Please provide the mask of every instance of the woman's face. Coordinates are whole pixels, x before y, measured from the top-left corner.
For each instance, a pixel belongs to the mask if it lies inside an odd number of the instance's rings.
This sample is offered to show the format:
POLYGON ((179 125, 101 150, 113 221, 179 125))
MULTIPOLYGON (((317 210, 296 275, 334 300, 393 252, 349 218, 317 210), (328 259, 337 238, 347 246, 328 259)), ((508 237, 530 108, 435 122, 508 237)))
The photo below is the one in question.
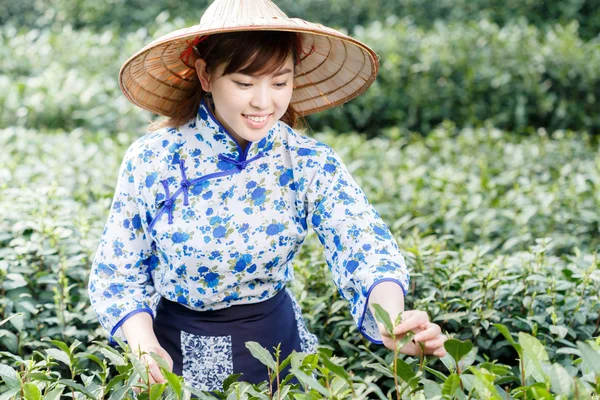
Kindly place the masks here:
POLYGON ((219 65, 214 72, 207 74, 204 60, 199 59, 196 63, 196 69, 204 91, 211 92, 215 107, 215 115, 219 121, 223 125, 242 147, 246 147, 247 142, 259 141, 266 136, 272 127, 285 113, 291 100, 293 88, 293 60, 290 55, 281 69, 269 75, 258 75, 254 76, 237 73, 222 75, 226 65, 219 65))

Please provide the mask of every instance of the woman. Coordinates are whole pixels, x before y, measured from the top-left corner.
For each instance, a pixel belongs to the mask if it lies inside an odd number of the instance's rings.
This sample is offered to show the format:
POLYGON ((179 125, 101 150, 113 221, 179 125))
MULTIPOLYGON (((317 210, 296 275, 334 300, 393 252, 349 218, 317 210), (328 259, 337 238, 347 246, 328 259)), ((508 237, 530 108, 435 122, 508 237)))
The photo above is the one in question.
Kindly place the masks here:
MULTIPOLYGON (((372 304, 378 303, 394 318, 401 313, 404 321, 394 328, 398 336, 412 330, 416 340, 400 350, 407 354, 419 354, 421 341, 427 354, 443 356, 445 338, 423 311, 404 311, 404 298, 409 279, 404 260, 392 235, 333 149, 296 131, 300 117, 341 104, 362 93, 375 79, 379 61, 369 47, 330 28, 286 16, 269 0, 216 0, 204 14, 199 25, 161 37, 130 58, 121 69, 120 82, 125 94, 135 105, 170 118, 133 144, 125 155, 108 221, 93 264, 89 286, 92 305, 109 335, 124 338, 134 350, 157 353, 164 358, 175 373, 183 375, 187 383, 201 390, 221 390, 223 380, 231 373, 243 373, 242 380, 257 382, 267 380, 266 369, 251 356, 243 343, 253 340, 270 349, 281 342, 282 358, 295 351, 315 352, 316 338, 307 331, 296 301, 284 285, 294 278, 291 263, 311 225, 324 246, 326 260, 342 296, 348 301, 359 331, 371 341, 393 349, 395 344, 373 317, 372 304)), ((151 383, 165 381, 155 362, 147 356, 142 357, 149 366, 151 383)))

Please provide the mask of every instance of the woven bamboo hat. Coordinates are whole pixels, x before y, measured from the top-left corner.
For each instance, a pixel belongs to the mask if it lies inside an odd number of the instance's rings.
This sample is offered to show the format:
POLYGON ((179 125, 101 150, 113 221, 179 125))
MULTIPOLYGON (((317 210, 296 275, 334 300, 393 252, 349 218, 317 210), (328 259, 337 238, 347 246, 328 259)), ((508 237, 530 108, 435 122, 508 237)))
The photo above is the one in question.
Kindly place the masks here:
POLYGON ((204 13, 199 24, 172 32, 153 41, 128 59, 120 69, 119 82, 122 91, 129 100, 138 106, 154 113, 171 117, 181 102, 195 95, 199 89, 199 83, 194 67, 194 59, 189 57, 193 46, 204 36, 221 33, 259 30, 296 32, 301 34, 302 50, 294 81, 294 87, 291 104, 300 115, 312 114, 349 101, 364 92, 375 80, 379 66, 378 58, 374 51, 359 41, 331 28, 297 18, 288 18, 271 0, 215 0, 204 13))

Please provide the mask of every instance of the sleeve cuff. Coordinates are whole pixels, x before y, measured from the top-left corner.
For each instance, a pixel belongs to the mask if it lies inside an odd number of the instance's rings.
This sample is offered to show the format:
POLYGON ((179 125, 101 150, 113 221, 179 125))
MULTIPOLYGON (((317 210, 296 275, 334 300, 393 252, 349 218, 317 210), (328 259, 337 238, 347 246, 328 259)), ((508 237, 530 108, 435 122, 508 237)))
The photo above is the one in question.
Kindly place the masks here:
POLYGON ((119 329, 125 321, 134 315, 142 312, 146 312, 150 314, 152 318, 153 322, 155 317, 152 309, 147 307, 139 308, 134 310, 130 312, 121 319, 113 328, 110 333, 109 338, 109 345, 116 347, 119 344, 112 338, 117 337, 121 339, 126 343, 128 342, 120 329, 119 329))
POLYGON ((399 285, 406 299, 407 290, 403 284, 398 279, 390 278, 383 278, 373 283, 368 290, 365 301, 363 310, 358 323, 358 329, 363 336, 371 342, 377 344, 383 344, 377 324, 377 322, 368 306, 371 293, 375 286, 383 282, 394 282, 399 285))

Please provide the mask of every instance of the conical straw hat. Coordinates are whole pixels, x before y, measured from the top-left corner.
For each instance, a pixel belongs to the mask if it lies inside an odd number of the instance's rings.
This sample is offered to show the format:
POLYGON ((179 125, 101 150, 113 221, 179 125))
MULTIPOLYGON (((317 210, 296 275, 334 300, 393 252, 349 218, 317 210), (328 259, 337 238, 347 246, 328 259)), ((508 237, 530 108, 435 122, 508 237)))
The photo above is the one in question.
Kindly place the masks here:
POLYGON ((199 89, 199 82, 191 59, 182 56, 194 41, 203 36, 221 33, 258 30, 299 32, 302 37, 302 52, 294 81, 294 87, 291 104, 300 115, 306 115, 325 110, 353 99, 366 90, 375 80, 379 66, 378 58, 374 51, 359 41, 331 28, 297 18, 288 18, 271 0, 215 0, 205 12, 199 24, 172 32, 153 41, 128 59, 121 68, 119 75, 120 87, 127 98, 136 105, 151 112, 169 117, 173 116, 180 102, 194 96, 199 89))

